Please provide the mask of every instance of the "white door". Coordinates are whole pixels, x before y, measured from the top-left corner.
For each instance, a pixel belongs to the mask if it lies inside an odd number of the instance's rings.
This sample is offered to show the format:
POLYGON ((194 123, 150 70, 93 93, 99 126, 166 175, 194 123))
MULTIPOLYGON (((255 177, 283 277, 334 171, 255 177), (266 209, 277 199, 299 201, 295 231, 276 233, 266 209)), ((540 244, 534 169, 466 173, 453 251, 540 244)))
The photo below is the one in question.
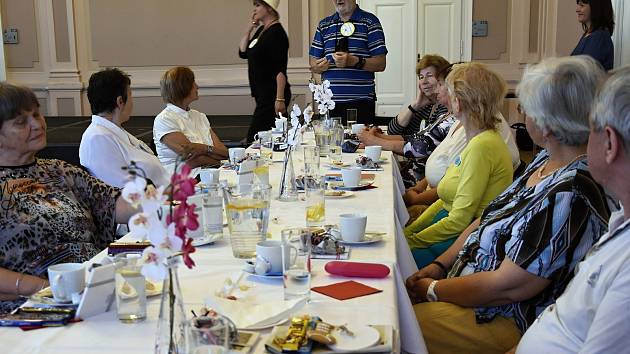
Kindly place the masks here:
POLYGON ((376 74, 376 93, 377 97, 376 114, 380 116, 387 116, 394 117, 399 113, 402 107, 407 105, 414 99, 416 80, 415 71, 417 34, 415 30, 416 26, 416 0, 361 0, 360 4, 361 8, 376 15, 382 24, 388 50, 386 71, 376 74))
POLYGON ((472 0, 362 0, 357 1, 363 9, 376 15, 383 25, 388 50, 386 71, 376 75, 377 115, 393 117, 416 98, 417 91, 417 78, 415 74, 415 68, 417 57, 428 53, 439 54, 453 62, 470 60, 472 37, 471 31, 472 23, 472 0))
POLYGON ((418 20, 418 52, 420 56, 427 54, 439 54, 451 62, 465 61, 470 60, 472 37, 472 0, 418 0, 417 18, 418 20))

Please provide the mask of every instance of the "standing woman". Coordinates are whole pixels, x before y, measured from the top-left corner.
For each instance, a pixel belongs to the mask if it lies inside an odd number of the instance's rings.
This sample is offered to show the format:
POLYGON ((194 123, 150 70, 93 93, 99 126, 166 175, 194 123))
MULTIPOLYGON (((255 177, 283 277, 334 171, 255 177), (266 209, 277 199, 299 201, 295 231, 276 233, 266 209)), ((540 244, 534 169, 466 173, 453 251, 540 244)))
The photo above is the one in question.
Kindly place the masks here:
POLYGON ((579 21, 584 29, 584 33, 571 55, 588 55, 594 58, 603 66, 605 70, 612 70, 614 61, 614 47, 611 37, 615 28, 613 8, 610 0, 598 0, 594 1, 588 0, 577 0, 576 12, 579 21))
POLYGON ((270 129, 274 124, 274 118, 279 113, 286 114, 286 108, 291 96, 290 86, 287 79, 287 70, 289 41, 286 33, 279 21, 279 15, 277 11, 280 0, 253 0, 254 10, 249 24, 245 34, 241 40, 239 47, 239 57, 248 60, 248 71, 251 93, 255 100, 256 106, 248 134, 248 142, 252 141, 256 132, 270 129))

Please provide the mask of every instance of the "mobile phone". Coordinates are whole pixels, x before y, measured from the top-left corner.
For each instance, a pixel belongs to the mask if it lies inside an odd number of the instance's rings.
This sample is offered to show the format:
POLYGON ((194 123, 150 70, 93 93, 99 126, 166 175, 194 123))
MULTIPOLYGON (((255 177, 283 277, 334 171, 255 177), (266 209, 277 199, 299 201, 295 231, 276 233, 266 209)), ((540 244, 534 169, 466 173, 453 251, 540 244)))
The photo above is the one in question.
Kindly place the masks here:
POLYGON ((45 327, 62 326, 66 324, 72 316, 71 314, 38 312, 18 311, 15 313, 0 317, 0 326, 12 327, 33 326, 43 326, 45 327))

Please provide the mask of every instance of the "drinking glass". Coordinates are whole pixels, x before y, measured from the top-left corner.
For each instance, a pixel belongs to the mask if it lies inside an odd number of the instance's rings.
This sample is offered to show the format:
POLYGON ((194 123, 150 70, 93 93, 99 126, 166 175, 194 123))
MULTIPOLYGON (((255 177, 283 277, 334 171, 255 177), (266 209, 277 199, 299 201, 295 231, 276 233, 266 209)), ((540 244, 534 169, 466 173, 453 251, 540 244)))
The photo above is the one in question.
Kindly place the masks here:
POLYGON ((331 132, 331 128, 330 124, 326 121, 320 121, 313 125, 315 136, 315 140, 316 144, 320 149, 320 156, 325 158, 328 154, 328 150, 330 143, 331 132))
POLYGON ((256 254, 256 244, 261 241, 265 240, 267 236, 271 190, 271 186, 264 184, 243 184, 230 187, 225 186, 223 189, 232 249, 234 257, 244 259, 254 258, 256 254))
POLYGON ((282 251, 283 261, 283 273, 284 299, 289 300, 303 297, 310 298, 311 276, 311 237, 309 232, 302 232, 299 238, 300 242, 295 262, 285 259, 287 256, 290 257, 291 252, 286 252, 284 248, 293 247, 290 243, 292 237, 295 237, 295 233, 296 229, 286 229, 281 232, 283 252, 282 251))
POLYGON ((227 354, 231 346, 232 338, 237 335, 236 327, 225 317, 219 315, 217 316, 209 316, 195 317, 191 322, 191 354, 227 354))
POLYGON ((347 109, 346 111, 347 127, 350 129, 352 125, 357 123, 357 117, 358 113, 357 109, 347 109))
POLYGON ((218 183, 207 185, 204 189, 204 194, 202 194, 202 212, 203 228, 205 236, 223 236, 223 207, 222 190, 218 183))
POLYGON ((304 156, 304 176, 315 176, 319 175, 320 163, 320 154, 318 146, 303 146, 304 156))
POLYGON ((332 129, 331 138, 329 149, 329 157, 332 162, 340 162, 342 159, 342 146, 344 139, 344 130, 343 126, 339 124, 332 129))
POLYGON ((116 256, 115 261, 115 294, 118 318, 122 323, 133 323, 143 321, 146 317, 146 312, 147 308, 146 303, 145 282, 145 278, 141 273, 142 264, 140 255, 136 254, 123 253, 116 256))
POLYGON ((317 177, 304 177, 304 184, 306 196, 306 226, 321 226, 325 224, 325 182, 317 177))

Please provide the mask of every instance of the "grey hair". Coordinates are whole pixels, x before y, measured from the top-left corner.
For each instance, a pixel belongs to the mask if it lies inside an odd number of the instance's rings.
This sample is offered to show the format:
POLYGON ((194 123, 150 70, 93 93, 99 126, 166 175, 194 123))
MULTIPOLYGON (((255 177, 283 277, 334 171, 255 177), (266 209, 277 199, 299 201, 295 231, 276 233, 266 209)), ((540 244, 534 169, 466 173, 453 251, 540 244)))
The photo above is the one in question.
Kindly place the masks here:
POLYGON ((553 58, 545 59, 539 63, 527 67, 520 82, 517 87, 516 91, 524 111, 540 129, 551 131, 558 140, 564 144, 574 146, 586 144, 590 133, 589 120, 590 111, 598 88, 605 78, 605 73, 600 64, 590 57, 586 56, 571 56, 573 57, 553 58))
POLYGON ((626 151, 630 153, 630 64, 612 72, 612 75, 601 88, 595 101, 592 112, 591 119, 592 126, 595 131, 601 131, 605 126, 609 126, 615 129, 622 137, 626 151))

